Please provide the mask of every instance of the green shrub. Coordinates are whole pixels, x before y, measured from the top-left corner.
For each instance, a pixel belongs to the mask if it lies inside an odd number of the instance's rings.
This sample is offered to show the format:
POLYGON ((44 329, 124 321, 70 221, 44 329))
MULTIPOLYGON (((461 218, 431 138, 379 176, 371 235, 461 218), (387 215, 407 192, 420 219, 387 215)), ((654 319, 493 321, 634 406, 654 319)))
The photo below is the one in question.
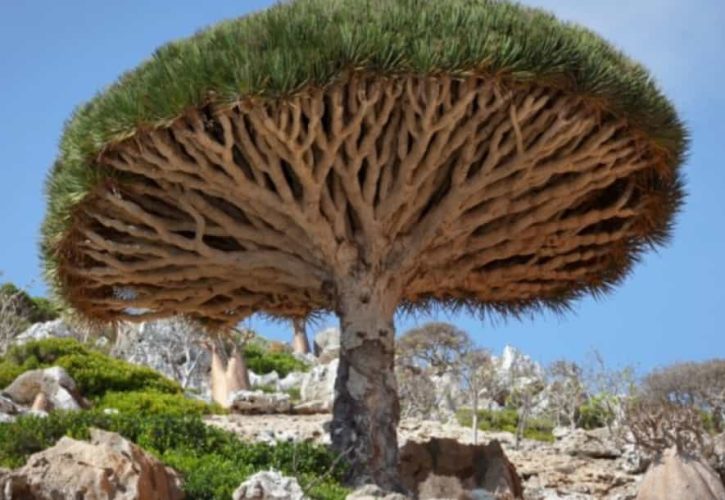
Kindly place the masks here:
POLYGON ((201 415, 213 413, 219 413, 223 411, 218 405, 210 405, 202 401, 188 398, 181 394, 172 394, 153 391, 137 391, 119 392, 109 391, 95 401, 95 407, 99 409, 113 408, 123 413, 146 415, 152 414, 157 415, 201 415))
POLYGON ((5 361, 1 361, 0 364, 0 389, 4 388, 11 384, 13 380, 26 371, 24 367, 16 364, 5 361))
POLYGON ((181 387, 176 383, 150 368, 133 364, 95 352, 90 352, 89 354, 65 356, 57 360, 56 364, 64 367, 77 383, 82 394, 87 397, 92 398, 103 395, 106 391, 128 391, 149 390, 173 394, 178 394, 182 392, 181 387))
POLYGON ((578 410, 578 426, 588 430, 604 427, 613 422, 615 417, 614 413, 609 409, 606 400, 609 396, 605 394, 601 394, 596 396, 589 398, 587 402, 580 406, 578 410))
POLYGON ((128 414, 105 414, 97 409, 85 412, 51 412, 47 418, 24 416, 11 423, 0 424, 0 466, 16 467, 22 465, 29 455, 53 445, 63 434, 85 440, 91 426, 119 433, 155 455, 167 464, 181 472, 185 479, 184 488, 189 499, 228 499, 235 488, 253 472, 275 468, 284 474, 297 476, 304 487, 329 470, 329 476, 308 492, 312 498, 331 500, 343 499, 348 491, 339 484, 345 472, 345 465, 335 463, 335 456, 324 447, 307 443, 294 443, 282 442, 275 445, 242 442, 235 434, 206 425, 198 416, 128 414))
POLYGON ((266 349, 256 343, 249 343, 244 350, 244 355, 248 368, 257 374, 265 374, 276 371, 281 378, 294 371, 306 371, 309 369, 308 365, 294 357, 291 353, 286 352, 282 352, 266 349))
MULTIPOLYGON (((507 408, 500 410, 479 410, 478 415, 478 429, 485 431, 501 431, 505 432, 516 433, 519 417, 516 410, 507 408)), ((530 418, 524 431, 524 438, 540 441, 553 442, 554 438, 552 431, 554 426, 552 422, 546 419, 530 418)), ((457 412, 457 419, 460 425, 467 427, 471 427, 472 423, 473 412, 469 409, 462 409, 457 412)))
POLYGON ((291 401, 301 401, 301 392, 300 388, 296 387, 293 387, 285 391, 290 397, 291 401))
POLYGON ((0 386, 4 387, 11 382, 14 377, 26 370, 57 365, 65 368, 78 385, 81 392, 87 398, 99 398, 108 391, 153 391, 172 394, 182 394, 181 386, 150 368, 129 363, 103 354, 87 347, 74 339, 47 338, 12 347, 0 363, 0 386))

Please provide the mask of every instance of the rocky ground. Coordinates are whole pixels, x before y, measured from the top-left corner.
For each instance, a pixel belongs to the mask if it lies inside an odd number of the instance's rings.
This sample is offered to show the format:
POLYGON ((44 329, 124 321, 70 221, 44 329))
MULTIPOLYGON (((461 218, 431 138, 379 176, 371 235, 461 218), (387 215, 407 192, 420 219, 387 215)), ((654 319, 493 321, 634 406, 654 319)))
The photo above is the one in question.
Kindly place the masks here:
MULTIPOLYGON (((561 436, 555 443, 546 443, 524 439, 519 449, 515 447, 514 436, 506 432, 479 432, 479 442, 498 440, 523 481, 525 499, 537 500, 564 500, 613 499, 622 500, 634 498, 642 475, 625 471, 632 468, 627 461, 627 456, 608 438, 606 429, 591 431, 578 431, 561 436)), ((324 443, 329 443, 329 436, 326 430, 330 415, 223 415, 208 417, 207 423, 234 432, 247 440, 271 442, 285 440, 310 441, 324 443)), ((426 441, 433 437, 451 438, 461 443, 473 443, 471 430, 458 425, 407 419, 401 422, 399 429, 399 438, 401 445, 408 441, 426 441)))

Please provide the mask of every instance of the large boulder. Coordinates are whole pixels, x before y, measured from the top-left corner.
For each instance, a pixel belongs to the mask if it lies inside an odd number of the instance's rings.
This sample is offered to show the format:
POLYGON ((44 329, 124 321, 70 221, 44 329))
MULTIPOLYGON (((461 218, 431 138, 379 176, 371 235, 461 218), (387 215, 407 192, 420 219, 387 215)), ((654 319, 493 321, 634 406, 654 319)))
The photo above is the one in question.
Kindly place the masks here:
POLYGON ((3 395, 19 405, 32 406, 40 394, 44 395, 47 402, 47 409, 70 410, 77 410, 87 406, 80 393, 74 381, 64 369, 58 366, 27 371, 20 375, 6 388, 2 391, 3 395))
POLYGON ((306 498, 299 484, 295 478, 283 476, 278 471, 263 471, 255 474, 242 483, 234 492, 232 498, 234 500, 302 500, 306 498))
POLYGON ((123 323, 119 325, 116 344, 111 351, 112 355, 129 362, 147 366, 178 382, 183 388, 191 390, 207 400, 211 399, 210 383, 211 361, 211 354, 203 345, 205 334, 196 326, 180 318, 167 319, 137 323, 123 323))
POLYGON ((315 335, 313 345, 314 354, 316 355, 320 363, 329 363, 330 361, 339 357, 340 345, 340 329, 335 327, 331 327, 322 330, 315 335))
POLYGON ((259 375, 250 370, 249 369, 248 373, 250 384, 252 388, 272 387, 276 389, 280 381, 278 373, 274 371, 264 374, 259 375))
POLYGON ((63 437, 52 447, 31 456, 25 466, 6 475, 4 489, 5 497, 38 500, 55 500, 63 498, 82 498, 86 500, 112 499, 117 500, 175 500, 184 498, 178 475, 139 447, 114 433, 92 429, 90 442, 63 437))
POLYGON ((565 435, 557 442, 556 447, 563 453, 577 457, 585 457, 597 459, 614 459, 619 458, 622 454, 622 449, 614 442, 607 428, 600 428, 592 430, 577 429, 565 435))
POLYGON ((725 500, 725 487, 717 473, 704 461, 698 458, 686 456, 679 453, 672 447, 664 453, 662 457, 651 465, 640 484, 636 500, 688 499, 707 500, 725 500))
POLYGON ((331 411, 335 392, 334 390, 339 362, 338 358, 334 360, 327 364, 316 365, 310 371, 306 373, 302 381, 300 391, 301 398, 303 403, 311 404, 323 411, 331 411))
POLYGON ((277 386, 277 390, 281 392, 288 391, 294 389, 301 389, 301 386, 305 378, 306 372, 299 372, 295 371, 289 373, 283 378, 278 381, 277 386))
POLYGON ((431 475, 457 478, 464 490, 471 494, 477 490, 484 490, 497 495, 507 495, 513 498, 523 498, 522 484, 514 466, 505 455, 499 442, 495 440, 486 445, 470 445, 462 444, 453 439, 441 438, 433 438, 427 442, 408 441, 400 450, 400 473, 403 485, 416 495, 420 494, 422 485, 426 483, 431 475))
POLYGON ((284 393, 266 393, 262 391, 251 391, 244 390, 233 393, 229 397, 230 408, 234 411, 241 413, 260 414, 289 413, 292 408, 291 400, 289 395, 284 393))

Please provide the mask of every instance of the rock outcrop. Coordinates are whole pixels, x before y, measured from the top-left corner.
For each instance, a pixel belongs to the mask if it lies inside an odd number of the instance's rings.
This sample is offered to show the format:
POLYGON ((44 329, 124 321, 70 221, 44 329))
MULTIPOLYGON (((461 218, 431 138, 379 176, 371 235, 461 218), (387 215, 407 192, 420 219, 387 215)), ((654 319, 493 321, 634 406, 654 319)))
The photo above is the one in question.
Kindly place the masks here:
POLYGON ((49 338, 77 338, 78 334, 74 328, 62 319, 56 319, 56 320, 40 323, 33 324, 20 334, 13 339, 13 343, 18 344, 23 344, 27 342, 49 338))
POLYGON ((263 471, 255 474, 242 483, 234 492, 232 496, 232 500, 302 500, 306 498, 299 484, 295 478, 284 476, 276 471, 263 471))
MULTIPOLYGON (((400 449, 400 472, 403 483, 408 489, 416 494, 421 494, 421 487, 432 476, 455 477, 465 491, 484 490, 497 495, 507 495, 513 498, 523 498, 523 488, 515 467, 507 458, 498 441, 493 441, 486 445, 470 445, 462 444, 452 439, 434 438, 424 443, 409 441, 400 449)), ((432 489, 435 487, 429 484, 426 488, 432 489)))
POLYGON ((62 367, 52 367, 27 371, 20 375, 6 388, 2 391, 3 395, 19 405, 29 406, 34 405, 40 393, 44 395, 47 405, 43 410, 55 409, 60 410, 77 410, 87 406, 74 381, 62 367))
POLYGON ((266 393, 262 391, 250 391, 242 390, 234 393, 229 396, 230 409, 239 413, 252 414, 264 414, 287 413, 291 412, 292 406, 290 396, 284 393, 266 393))
POLYGON ((322 411, 331 411, 334 398, 334 391, 335 383, 339 361, 336 359, 326 364, 322 364, 312 367, 310 371, 305 374, 302 380, 300 391, 302 402, 310 404, 315 404, 318 409, 322 411))
POLYGON ((614 442, 609 435, 609 431, 605 428, 591 430, 577 429, 566 434, 556 443, 556 447, 563 453, 573 456, 587 457, 597 459, 617 459, 622 455, 622 451, 614 442))
POLYGON ((340 330, 336 327, 330 327, 320 331, 315 335, 313 347, 315 356, 317 356, 319 362, 325 364, 339 357, 340 345, 340 330))
POLYGON ((666 451, 661 458, 652 464, 645 475, 640 485, 636 500, 642 500, 682 499, 713 500, 725 500, 725 487, 717 473, 703 460, 680 454, 673 448, 666 451))
POLYGON ((90 442, 63 437, 52 447, 31 456, 24 467, 6 474, 0 482, 4 482, 3 489, 6 498, 12 499, 53 500, 64 498, 82 498, 86 500, 103 500, 112 498, 116 500, 178 500, 184 497, 177 474, 137 446, 114 433, 92 429, 90 442))

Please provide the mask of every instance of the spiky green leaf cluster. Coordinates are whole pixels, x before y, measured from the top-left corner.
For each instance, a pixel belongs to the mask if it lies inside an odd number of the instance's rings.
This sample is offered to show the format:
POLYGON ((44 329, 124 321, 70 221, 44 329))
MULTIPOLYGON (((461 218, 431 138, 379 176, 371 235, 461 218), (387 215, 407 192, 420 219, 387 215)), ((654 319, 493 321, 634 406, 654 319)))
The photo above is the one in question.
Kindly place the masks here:
POLYGON ((47 181, 48 208, 43 230, 43 249, 49 281, 56 284, 56 260, 54 252, 71 225, 75 206, 110 172, 94 167, 94 158, 111 143, 131 136, 138 130, 168 124, 188 108, 210 102, 231 103, 248 96, 284 97, 310 84, 326 85, 352 69, 390 74, 413 73, 436 73, 465 74, 473 72, 501 75, 515 81, 533 81, 565 87, 572 92, 601 100, 610 111, 625 118, 668 153, 674 170, 681 163, 687 144, 686 132, 670 102, 663 96, 647 71, 586 28, 561 22, 547 12, 497 0, 295 0, 243 18, 225 21, 190 38, 164 45, 151 58, 77 110, 66 126, 57 161, 47 181))

